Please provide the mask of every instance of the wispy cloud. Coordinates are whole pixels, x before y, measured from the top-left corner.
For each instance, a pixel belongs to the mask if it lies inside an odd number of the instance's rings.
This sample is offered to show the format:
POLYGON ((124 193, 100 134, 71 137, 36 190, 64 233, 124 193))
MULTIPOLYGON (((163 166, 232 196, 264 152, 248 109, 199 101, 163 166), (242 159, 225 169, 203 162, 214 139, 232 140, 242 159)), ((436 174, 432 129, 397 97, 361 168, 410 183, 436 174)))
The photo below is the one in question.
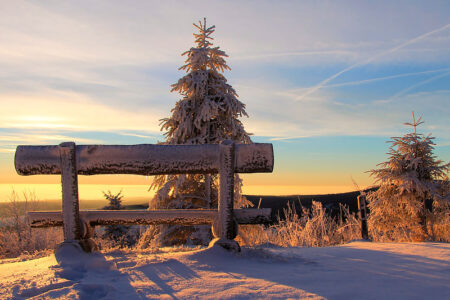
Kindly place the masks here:
POLYGON ((162 112, 158 113, 147 108, 136 111, 125 110, 118 107, 114 107, 102 104, 86 98, 85 96, 75 93, 68 93, 61 97, 49 94, 46 98, 41 98, 30 96, 22 96, 10 95, 4 96, 0 95, 0 100, 3 104, 0 116, 0 127, 6 128, 39 129, 49 129, 87 131, 94 131, 131 130, 147 132, 153 132, 159 134, 158 120, 164 116, 162 112))
POLYGON ((304 98, 320 89, 328 83, 333 80, 345 73, 356 68, 370 63, 381 57, 385 56, 389 54, 393 53, 398 50, 412 44, 424 39, 431 35, 444 31, 450 28, 450 23, 443 26, 416 37, 408 40, 395 47, 388 49, 370 57, 362 62, 359 62, 351 65, 340 71, 320 82, 316 85, 310 88, 304 93, 298 97, 297 101, 301 101, 304 98))
POLYGON ((269 139, 272 141, 280 141, 296 139, 305 138, 311 137, 313 135, 299 135, 295 136, 279 137, 275 137, 269 139))
POLYGON ((281 53, 262 53, 250 55, 236 55, 231 58, 234 60, 253 60, 271 58, 287 57, 304 56, 327 56, 332 55, 333 57, 338 56, 347 56, 354 57, 357 53, 347 50, 323 50, 309 51, 305 50, 305 51, 279 52, 281 53))
POLYGON ((423 86, 429 83, 439 79, 450 75, 450 72, 446 72, 446 73, 434 76, 430 78, 426 79, 408 87, 409 88, 402 89, 402 90, 398 92, 386 101, 387 102, 391 101, 397 98, 402 95, 404 95, 413 90, 419 88, 417 87, 423 86))
MULTIPOLYGON (((158 120, 168 115, 178 96, 169 94, 169 85, 180 77, 176 67, 184 62, 179 54, 192 45, 192 22, 198 19, 198 12, 191 4, 180 1, 176 3, 178 10, 173 10, 173 3, 140 3, 132 6, 113 1, 92 3, 81 0, 81 4, 28 2, 19 0, 6 4, 0 12, 0 43, 7 46, 0 48, 0 79, 3 83, 0 89, 0 100, 3 106, 0 112, 0 126, 7 132, 20 128, 24 130, 46 130, 55 135, 70 136, 69 132, 119 132, 124 136, 147 139, 161 136, 158 120)), ((227 52, 237 54, 231 57, 239 67, 233 70, 230 78, 245 102, 251 117, 243 120, 249 131, 278 139, 331 134, 373 134, 377 123, 393 124, 394 116, 377 109, 371 111, 381 116, 367 117, 366 112, 375 105, 365 98, 357 105, 338 105, 339 87, 361 85, 384 80, 445 72, 448 68, 370 78, 364 76, 350 82, 331 84, 332 80, 353 69, 375 61, 379 62, 424 63, 423 51, 436 51, 429 55, 440 67, 448 66, 448 38, 437 35, 449 29, 448 20, 446 5, 433 3, 418 3, 404 11, 402 3, 363 4, 352 8, 352 15, 348 11, 348 5, 330 3, 323 5, 282 1, 275 5, 268 2, 261 3, 208 1, 203 5, 209 21, 217 26, 215 43, 227 52), (433 17, 414 22, 422 11, 432 13, 433 17), (303 77, 320 84, 305 89, 303 77), (240 83, 249 80, 255 82, 253 90, 240 83), (418 32, 427 32, 412 39, 405 38, 418 32), (350 66, 337 73, 344 63, 350 66), (387 11, 392 12, 392 17, 384 18, 387 11), (336 74, 324 80, 323 74, 336 74), (255 68, 246 68, 248 60, 255 68), (324 87, 334 87, 333 91, 323 90, 324 87), (312 80, 311 71, 317 72, 312 80), (309 68, 302 68, 304 62, 309 68)), ((393 111, 398 115, 400 110, 397 106, 393 111)), ((381 132, 390 131, 387 126, 381 132)))
POLYGON ((335 87, 352 86, 366 84, 375 82, 388 80, 393 79, 408 77, 412 76, 423 75, 429 74, 438 73, 450 70, 450 68, 442 68, 440 69, 430 70, 418 72, 414 72, 399 74, 387 76, 368 79, 355 81, 333 84, 324 85, 323 87, 335 87))
POLYGON ((153 139, 157 136, 155 135, 146 135, 134 133, 130 133, 120 132, 118 134, 125 136, 129 136, 141 138, 148 139, 153 139))
POLYGON ((351 135, 370 136, 393 136, 402 132, 402 123, 407 121, 411 110, 420 112, 428 124, 434 126, 433 133, 443 138, 448 137, 445 123, 450 110, 448 103, 449 91, 418 92, 413 94, 400 95, 395 102, 386 104, 376 100, 372 101, 366 101, 362 100, 354 104, 341 103, 336 101, 339 91, 318 91, 314 96, 319 100, 293 104, 296 94, 284 92, 282 87, 278 90, 273 86, 260 91, 251 90, 241 87, 241 93, 249 100, 247 108, 251 118, 243 120, 246 128, 257 136, 266 136, 275 141, 283 141, 314 136, 351 135), (266 114, 262 115, 254 110, 255 106, 265 108, 266 114))
POLYGON ((99 139, 93 139, 78 137, 74 135, 61 135, 49 133, 45 134, 35 133, 16 133, 13 135, 4 135, 0 136, 0 145, 34 144, 39 145, 37 144, 59 143, 65 141, 74 141, 78 143, 91 144, 96 144, 105 142, 99 139))

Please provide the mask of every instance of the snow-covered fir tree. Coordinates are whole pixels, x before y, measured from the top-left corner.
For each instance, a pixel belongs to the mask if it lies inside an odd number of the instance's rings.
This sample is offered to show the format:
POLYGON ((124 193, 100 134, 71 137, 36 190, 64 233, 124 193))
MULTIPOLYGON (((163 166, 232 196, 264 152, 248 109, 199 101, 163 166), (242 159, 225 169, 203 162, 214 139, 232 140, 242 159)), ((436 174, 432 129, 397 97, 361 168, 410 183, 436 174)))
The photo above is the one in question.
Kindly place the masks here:
POLYGON ((434 138, 430 135, 426 136, 417 132, 417 126, 423 123, 420 118, 416 121, 413 112, 413 122, 404 124, 413 127, 413 132, 407 134, 402 137, 394 137, 389 141, 392 145, 389 149, 389 160, 380 164, 380 168, 369 171, 376 179, 376 183, 380 185, 379 190, 369 193, 368 197, 370 212, 368 220, 369 229, 374 237, 383 241, 418 241, 433 238, 433 221, 444 218, 448 220, 450 196, 450 187, 448 177, 449 163, 445 164, 433 155, 434 138))
MULTIPOLYGON (((226 139, 230 139, 240 143, 252 143, 250 138, 239 118, 247 115, 244 104, 238 100, 238 95, 222 74, 226 70, 231 70, 225 61, 226 53, 218 47, 213 47, 212 36, 215 26, 207 27, 205 18, 204 21, 193 25, 198 29, 198 33, 194 33, 195 41, 195 47, 181 54, 186 57, 185 65, 179 68, 188 73, 172 85, 171 92, 178 92, 182 97, 171 111, 172 116, 161 120, 161 130, 165 132, 166 141, 161 144, 217 144, 226 139)), ((218 197, 218 176, 205 174, 187 175, 161 175, 154 178, 151 188, 155 189, 156 193, 150 204, 150 208, 212 208, 217 207, 218 197)), ((191 227, 170 226, 165 228, 164 244, 189 242, 198 243, 209 243, 209 237, 205 237, 204 231, 191 227), (201 231, 204 233, 195 235, 201 231)), ((236 174, 235 181, 235 206, 240 207, 245 206, 250 203, 241 195, 242 180, 236 174)))

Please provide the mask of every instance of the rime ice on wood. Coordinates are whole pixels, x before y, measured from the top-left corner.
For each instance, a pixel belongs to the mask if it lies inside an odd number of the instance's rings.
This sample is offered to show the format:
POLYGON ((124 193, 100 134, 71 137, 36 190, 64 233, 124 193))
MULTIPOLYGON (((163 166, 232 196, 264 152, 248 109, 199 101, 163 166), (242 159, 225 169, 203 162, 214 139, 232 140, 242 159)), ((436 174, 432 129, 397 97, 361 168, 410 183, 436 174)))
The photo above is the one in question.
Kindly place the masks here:
POLYGON ((223 239, 234 239, 236 235, 236 230, 233 217, 234 182, 235 154, 235 147, 234 142, 230 140, 225 140, 220 145, 220 170, 219 174, 220 178, 219 199, 218 207, 219 213, 216 226, 213 231, 215 237, 223 239))
MULTIPOLYGON (((218 210, 214 209, 202 209, 198 210, 188 209, 173 209, 171 210, 129 210, 123 211, 101 210, 80 210, 80 216, 81 220, 90 226, 119 225, 129 225, 133 224, 146 225, 167 224, 190 225, 200 225, 205 224, 212 225, 218 217, 218 210)), ((262 209, 233 209, 234 220, 239 224, 263 224, 271 222, 271 209, 266 208, 262 209)), ((61 212, 28 212, 28 217, 31 227, 36 228, 58 226, 63 226, 63 217, 61 212)))
POLYGON ((240 170, 244 172, 264 171, 271 172, 273 168, 273 150, 270 144, 235 145, 233 141, 228 140, 219 145, 147 145, 113 146, 93 145, 77 146, 73 143, 62 143, 59 147, 60 164, 56 166, 55 159, 54 146, 19 146, 15 158, 16 171, 22 175, 45 174, 61 174, 63 189, 63 212, 28 212, 32 227, 64 226, 65 242, 62 246, 89 251, 95 250, 96 246, 91 239, 94 225, 140 224, 181 224, 185 225, 214 224, 216 236, 220 238, 215 243, 228 249, 239 250, 239 245, 233 240, 236 235, 237 224, 256 224, 269 222, 271 210, 233 209, 234 174, 240 170), (220 172, 220 201, 219 210, 170 210, 146 211, 79 211, 77 174, 115 174, 119 173, 132 174, 177 173, 188 172, 192 170, 205 172, 220 172), (204 165, 190 165, 206 157, 210 160, 204 170, 204 165), (119 165, 127 165, 123 169, 116 167, 119 165), (44 163, 39 162, 40 157, 44 163), (151 169, 149 164, 156 169, 151 169), (99 158, 98 153, 103 154, 99 158), (77 240, 77 244, 71 242, 77 240))
POLYGON ((76 148, 75 143, 71 142, 59 144, 60 156, 61 179, 62 185, 62 207, 64 223, 64 241, 81 240, 81 229, 79 215, 78 183, 77 179, 76 158, 76 148))
MULTIPOLYGON (((219 173, 219 145, 163 145, 142 144, 138 145, 76 145, 76 155, 77 174, 82 175, 107 174, 129 174, 146 175, 192 173, 219 173)), ((21 175, 50 174, 61 174, 60 157, 58 146, 18 146, 15 157, 15 169, 21 175)), ((272 144, 257 143, 253 144, 236 144, 236 156, 235 173, 272 172, 274 163, 272 144)))

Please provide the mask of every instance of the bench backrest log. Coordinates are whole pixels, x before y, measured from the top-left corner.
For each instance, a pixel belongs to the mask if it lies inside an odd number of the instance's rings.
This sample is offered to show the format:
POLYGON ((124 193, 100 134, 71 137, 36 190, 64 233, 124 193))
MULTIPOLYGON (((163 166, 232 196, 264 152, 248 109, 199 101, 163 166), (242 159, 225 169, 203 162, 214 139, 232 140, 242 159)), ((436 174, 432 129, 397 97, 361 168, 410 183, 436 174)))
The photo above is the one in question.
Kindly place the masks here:
MULTIPOLYGON (((77 175, 116 174, 158 175, 165 174, 195 174, 218 173, 220 166, 220 144, 191 145, 163 145, 142 144, 138 145, 75 145, 77 175)), ((61 174, 61 149, 72 143, 63 143, 58 146, 18 146, 15 155, 15 167, 18 174, 23 175, 52 174, 61 174)), ((272 172, 274 162, 272 144, 257 143, 253 144, 235 144, 235 173, 272 172)))
POLYGON ((236 224, 253 224, 269 222, 271 210, 240 209, 233 213, 234 173, 272 172, 274 163, 272 144, 257 143, 253 144, 237 144, 227 139, 220 144, 192 145, 154 145, 150 144, 130 145, 76 145, 72 142, 48 146, 18 146, 15 155, 15 168, 19 175, 61 174, 62 188, 62 212, 32 212, 28 214, 32 227, 58 226, 63 225, 65 241, 80 241, 93 235, 91 226, 99 225, 120 224, 213 224, 213 232, 216 237, 223 240, 233 240, 236 235, 236 224), (145 211, 79 211, 79 204, 77 175, 118 174, 154 175, 167 174, 189 174, 219 173, 220 182, 218 210, 167 210, 145 211))

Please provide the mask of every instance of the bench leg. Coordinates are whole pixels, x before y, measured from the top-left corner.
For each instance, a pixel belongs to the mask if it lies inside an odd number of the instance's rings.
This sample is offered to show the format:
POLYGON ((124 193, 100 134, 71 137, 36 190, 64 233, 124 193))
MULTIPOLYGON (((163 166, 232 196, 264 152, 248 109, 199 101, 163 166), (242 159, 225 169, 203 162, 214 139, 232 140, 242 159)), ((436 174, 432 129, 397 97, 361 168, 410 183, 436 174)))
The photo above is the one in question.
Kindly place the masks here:
POLYGON ((367 217, 366 204, 367 204, 366 197, 365 195, 361 195, 357 197, 358 202, 359 214, 361 225, 361 235, 362 239, 367 240, 369 240, 368 231, 367 217))
POLYGON ((60 158, 61 162, 62 201, 63 225, 64 239, 64 243, 59 246, 58 250, 65 247, 76 248, 75 244, 79 244, 81 237, 81 226, 79 210, 78 182, 77 179, 76 156, 76 145, 72 142, 66 142, 59 145, 60 158))
POLYGON ((93 237, 95 228, 94 227, 89 224, 91 223, 84 221, 86 220, 81 219, 82 228, 81 233, 81 238, 79 242, 79 243, 84 251, 89 253, 98 251, 99 249, 98 247, 92 238, 93 237))
POLYGON ((234 219, 233 211, 234 193, 234 180, 235 158, 235 146, 234 142, 230 140, 225 140, 220 145, 220 168, 219 172, 220 180, 218 211, 218 216, 213 225, 213 232, 215 239, 210 243, 213 245, 219 245, 228 250, 236 251, 240 251, 240 246, 234 239, 237 234, 238 225, 234 219))

